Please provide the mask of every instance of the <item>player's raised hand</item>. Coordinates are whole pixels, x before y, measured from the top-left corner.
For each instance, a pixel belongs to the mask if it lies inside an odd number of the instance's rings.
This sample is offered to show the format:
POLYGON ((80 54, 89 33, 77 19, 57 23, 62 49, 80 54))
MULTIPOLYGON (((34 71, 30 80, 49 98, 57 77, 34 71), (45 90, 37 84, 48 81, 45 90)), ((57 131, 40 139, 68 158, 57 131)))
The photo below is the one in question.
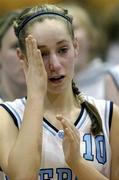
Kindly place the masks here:
POLYGON ((63 147, 64 154, 66 163, 67 163, 69 167, 73 169, 77 164, 80 160, 81 156, 80 158, 80 139, 78 130, 76 129, 74 125, 70 123, 61 115, 57 115, 56 117, 61 123, 63 127, 64 132, 63 147))
POLYGON ((36 39, 32 38, 34 37, 30 35, 26 38, 26 50, 27 62, 24 62, 24 69, 26 78, 27 86, 28 95, 32 96, 33 95, 41 94, 42 95, 46 93, 47 87, 47 75, 42 58, 40 50, 37 48, 37 44, 36 39))

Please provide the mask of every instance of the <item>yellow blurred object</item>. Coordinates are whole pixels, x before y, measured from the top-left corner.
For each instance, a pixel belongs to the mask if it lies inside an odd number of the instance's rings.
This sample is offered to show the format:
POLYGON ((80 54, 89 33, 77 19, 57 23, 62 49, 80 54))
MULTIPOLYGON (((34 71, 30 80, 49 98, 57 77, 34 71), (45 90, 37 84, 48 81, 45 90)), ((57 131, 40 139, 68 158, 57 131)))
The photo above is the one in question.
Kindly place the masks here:
POLYGON ((48 3, 58 3, 64 0, 0 0, 0 14, 1 14, 11 11, 15 9, 18 9, 31 6, 34 5, 48 3))
POLYGON ((87 5, 90 9, 99 10, 97 11, 101 12, 99 11, 107 13, 108 11, 108 13, 112 11, 115 7, 119 5, 119 0, 98 0, 100 1, 96 0, 87 0, 85 1, 86 7, 87 5))

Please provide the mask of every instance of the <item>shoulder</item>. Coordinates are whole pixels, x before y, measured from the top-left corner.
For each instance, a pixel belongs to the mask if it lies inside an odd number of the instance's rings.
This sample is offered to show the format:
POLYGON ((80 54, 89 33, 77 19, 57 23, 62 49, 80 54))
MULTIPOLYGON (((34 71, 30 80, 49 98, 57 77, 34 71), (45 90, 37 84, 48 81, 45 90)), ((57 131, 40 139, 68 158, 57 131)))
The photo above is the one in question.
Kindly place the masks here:
POLYGON ((111 127, 111 132, 112 134, 116 134, 117 135, 119 133, 119 106, 118 106, 114 104, 114 107, 113 106, 112 127, 111 127), (118 131, 116 132, 116 130, 118 131), (116 133, 117 133, 117 134, 116 133))
POLYGON ((14 143, 18 133, 18 130, 14 123, 12 118, 8 112, 1 106, 0 107, 0 165, 5 172, 7 171, 7 162, 9 153, 11 148, 14 143))
POLYGON ((7 125, 12 123, 13 121, 14 123, 14 117, 19 118, 17 117, 19 113, 18 112, 23 109, 23 108, 25 105, 25 101, 22 97, 22 99, 17 99, 13 101, 7 101, 0 103, 0 127, 7 126, 5 127, 9 127, 4 124, 8 124, 7 125))
POLYGON ((116 177, 119 177, 119 151, 118 153, 119 149, 119 142, 118 138, 119 132, 119 107, 115 105, 114 106, 113 116, 112 123, 110 134, 110 140, 112 155, 112 166, 111 164, 112 168, 111 169, 112 179, 119 179, 116 177))
POLYGON ((23 115, 23 114, 25 107, 26 99, 24 98, 20 98, 22 99, 17 99, 13 101, 7 101, 3 103, 0 104, 0 107, 10 115, 14 122, 17 127, 19 127, 21 123, 23 115))
POLYGON ((109 107, 113 106, 113 102, 108 100, 95 98, 91 96, 85 96, 86 100, 96 107, 96 108, 100 110, 104 110, 104 112, 108 105, 109 107))

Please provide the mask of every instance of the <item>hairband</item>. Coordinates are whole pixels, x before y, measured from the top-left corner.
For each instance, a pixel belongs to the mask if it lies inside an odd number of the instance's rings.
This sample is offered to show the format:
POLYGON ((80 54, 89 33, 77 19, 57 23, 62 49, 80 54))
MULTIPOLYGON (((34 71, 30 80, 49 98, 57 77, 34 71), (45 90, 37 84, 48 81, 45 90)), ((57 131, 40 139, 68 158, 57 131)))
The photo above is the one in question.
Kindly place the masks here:
POLYGON ((27 18, 23 21, 18 29, 17 34, 18 36, 20 32, 28 22, 35 18, 35 17, 48 14, 51 15, 56 15, 62 17, 71 23, 72 23, 72 19, 71 18, 60 13, 55 12, 51 12, 50 11, 46 12, 38 12, 27 18))

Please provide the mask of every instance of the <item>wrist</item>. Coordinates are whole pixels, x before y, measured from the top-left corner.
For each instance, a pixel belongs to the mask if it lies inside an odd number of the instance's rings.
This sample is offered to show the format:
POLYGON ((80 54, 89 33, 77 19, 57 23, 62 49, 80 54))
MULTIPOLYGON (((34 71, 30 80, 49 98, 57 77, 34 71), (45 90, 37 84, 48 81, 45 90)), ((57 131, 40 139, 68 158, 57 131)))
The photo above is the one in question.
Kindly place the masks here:
POLYGON ((75 175, 77 175, 77 173, 80 169, 82 165, 82 163, 83 165, 85 160, 81 157, 73 163, 72 164, 71 168, 75 175))
POLYGON ((32 101, 37 100, 37 101, 40 100, 44 100, 46 93, 42 92, 44 93, 29 93, 28 91, 27 95, 27 99, 34 100, 32 101))
POLYGON ((35 103, 40 104, 44 104, 45 96, 43 95, 38 95, 34 94, 36 95, 28 95, 27 98, 27 102, 29 102, 29 104, 35 104, 33 103, 37 104, 35 103))

